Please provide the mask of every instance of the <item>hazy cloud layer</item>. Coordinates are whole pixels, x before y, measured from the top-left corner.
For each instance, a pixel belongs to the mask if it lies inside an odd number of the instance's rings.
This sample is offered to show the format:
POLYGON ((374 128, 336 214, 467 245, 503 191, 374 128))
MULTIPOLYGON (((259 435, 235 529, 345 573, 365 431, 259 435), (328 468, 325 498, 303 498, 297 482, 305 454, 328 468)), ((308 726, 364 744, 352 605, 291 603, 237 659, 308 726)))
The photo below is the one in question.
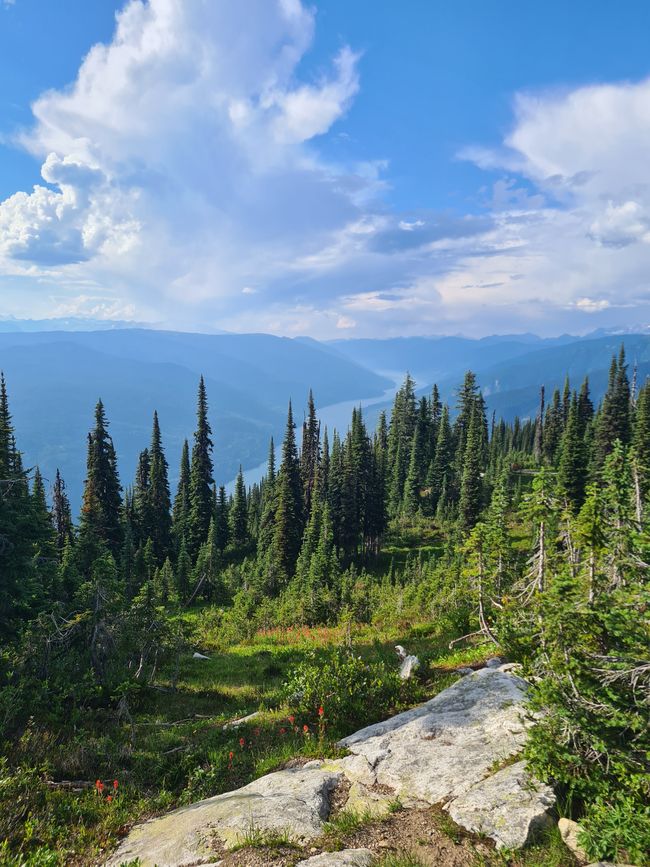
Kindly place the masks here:
POLYGON ((33 106, 35 125, 21 136, 21 145, 41 159, 44 184, 0 202, 0 289, 5 313, 32 315, 85 315, 145 319, 170 325, 330 335, 420 333, 462 330, 471 333, 527 328, 545 332, 649 319, 647 276, 650 272, 650 195, 646 165, 650 136, 650 81, 516 96, 512 129, 497 152, 470 146, 461 154, 492 173, 481 214, 392 213, 381 200, 391 172, 382 155, 371 154, 364 165, 333 165, 319 153, 318 138, 344 117, 360 87, 358 55, 345 46, 318 78, 306 77, 300 65, 314 38, 315 14, 297 0, 245 0, 233 5, 204 0, 130 0, 119 15, 112 43, 93 47, 69 90, 46 92, 33 106))

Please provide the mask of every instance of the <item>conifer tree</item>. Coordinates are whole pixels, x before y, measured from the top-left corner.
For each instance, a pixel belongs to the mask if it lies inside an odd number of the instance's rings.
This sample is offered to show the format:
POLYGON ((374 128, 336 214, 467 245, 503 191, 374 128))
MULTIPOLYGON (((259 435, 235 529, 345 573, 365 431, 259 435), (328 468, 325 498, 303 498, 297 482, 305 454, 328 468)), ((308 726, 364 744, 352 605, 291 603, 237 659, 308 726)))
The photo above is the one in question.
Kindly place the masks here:
POLYGON ((96 404, 94 428, 88 437, 87 474, 84 487, 80 528, 80 543, 83 564, 86 569, 90 564, 87 557, 92 557, 97 545, 103 543, 114 558, 119 555, 122 538, 122 528, 120 519, 121 503, 120 487, 115 450, 110 436, 102 401, 96 404))
POLYGON ((543 443, 545 456, 549 462, 554 462, 560 442, 564 425, 560 400, 560 393, 558 389, 555 389, 553 395, 551 404, 547 408, 544 426, 543 443))
POLYGON ((639 392, 636 405, 632 443, 633 449, 633 472, 634 476, 637 519, 640 521, 643 516, 644 506, 650 495, 650 382, 647 381, 639 392))
POLYGON ((247 545, 249 540, 248 527, 248 514, 246 490, 241 466, 240 466, 236 481, 234 494, 229 516, 230 526, 230 538, 237 549, 242 549, 247 545))
POLYGON ((602 467, 606 457, 611 451, 615 443, 618 439, 624 446, 629 444, 631 435, 631 427, 630 404, 631 399, 624 348, 622 345, 617 359, 615 355, 611 362, 608 386, 600 409, 596 428, 595 451, 595 459, 597 467, 602 467))
POLYGON ((158 566, 162 565, 169 555, 171 550, 171 503, 168 476, 168 464, 164 453, 157 411, 154 411, 151 443, 149 451, 150 460, 148 494, 148 515, 150 524, 147 530, 147 537, 152 539, 155 561, 158 566))
MULTIPOLYGON (((458 413, 453 428, 455 447, 455 459, 459 477, 463 472, 465 450, 475 406, 479 395, 478 387, 475 374, 471 371, 467 371, 462 385, 458 393, 457 405, 458 413)), ((475 446, 480 449, 480 431, 477 427, 476 434, 477 440, 475 446)))
POLYGON ((291 403, 290 401, 282 450, 282 460, 276 483, 277 493, 274 524, 273 555, 284 581, 293 575, 302 540, 302 518, 303 514, 302 493, 302 482, 295 438, 295 428, 291 403))
POLYGON ((230 532, 229 509, 225 486, 220 486, 218 492, 215 513, 215 528, 217 548, 221 554, 228 546, 231 537, 230 532))
POLYGON ((543 384, 540 390, 540 399, 539 408, 535 423, 535 430, 534 447, 533 451, 535 459, 538 463, 541 461, 543 453, 544 431, 545 393, 545 389, 543 384))
POLYGON ((177 594, 181 602, 186 602, 189 597, 190 591, 190 579, 192 564, 187 548, 187 543, 184 535, 181 539, 175 572, 175 581, 177 594))
POLYGON ((303 424, 302 437, 302 445, 300 461, 303 491, 304 521, 308 520, 310 516, 312 492, 315 482, 315 478, 320 459, 320 424, 317 418, 312 391, 310 389, 308 401, 308 414, 303 424))
POLYGON ((136 471, 132 502, 133 510, 132 520, 135 539, 137 546, 144 545, 151 534, 152 520, 150 512, 149 490, 150 472, 150 454, 148 449, 144 449, 139 456, 136 471))
POLYGON ((478 402, 474 402, 469 421, 464 449, 459 504, 459 517, 462 528, 471 529, 478 520, 482 505, 483 494, 482 475, 482 414, 478 402))
POLYGON ((453 439, 449 418, 449 409, 446 403, 443 407, 434 457, 426 480, 429 492, 430 512, 435 514, 444 488, 445 492, 445 500, 447 500, 450 493, 449 489, 452 483, 453 439))
POLYGON ((190 472, 189 489, 188 549, 191 557, 196 557, 200 547, 207 538, 213 511, 213 498, 212 494, 213 474, 211 428, 208 419, 208 406, 204 380, 201 376, 199 387, 197 407, 197 428, 194 435, 190 472))
POLYGON ((37 466, 34 473, 31 501, 31 531, 34 547, 34 561, 36 569, 35 580, 35 588, 39 598, 35 600, 36 607, 42 607, 46 600, 54 600, 58 594, 57 580, 58 564, 58 553, 56 536, 47 502, 44 483, 40 471, 37 466))
POLYGON ((390 476, 388 488, 388 507, 390 515, 397 515, 401 507, 405 482, 408 471, 411 449, 411 443, 416 423, 415 383, 408 373, 403 384, 396 393, 391 416, 388 440, 388 464, 390 476))
POLYGON ((190 509, 190 470, 189 445, 187 439, 183 443, 181 457, 178 486, 174 500, 172 516, 172 530, 177 552, 180 548, 180 542, 187 533, 190 509))
POLYGON ((569 413, 560 448, 560 458, 558 468, 558 481, 559 489, 567 499, 570 506, 574 512, 578 510, 583 502, 587 476, 587 457, 586 453, 578 398, 574 391, 570 406, 569 413))
POLYGON ((64 550, 68 541, 72 541, 73 533, 72 516, 70 502, 67 495, 65 483, 61 477, 59 469, 57 467, 52 496, 52 519, 55 530, 57 547, 59 554, 59 559, 62 559, 64 550))

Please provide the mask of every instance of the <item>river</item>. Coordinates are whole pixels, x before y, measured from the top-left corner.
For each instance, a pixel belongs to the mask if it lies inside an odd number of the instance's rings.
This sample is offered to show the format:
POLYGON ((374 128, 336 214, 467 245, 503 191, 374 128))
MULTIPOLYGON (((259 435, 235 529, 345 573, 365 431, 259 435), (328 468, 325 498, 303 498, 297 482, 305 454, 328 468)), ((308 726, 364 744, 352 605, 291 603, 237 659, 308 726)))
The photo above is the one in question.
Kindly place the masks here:
MULTIPOLYGON (((332 433, 335 428, 341 435, 346 432, 350 423, 353 409, 361 407, 363 409, 370 410, 392 400, 401 383, 403 376, 397 378, 394 374, 385 373, 383 374, 394 379, 394 384, 381 395, 368 398, 362 398, 343 401, 320 408, 316 407, 317 415, 321 424, 321 433, 327 428, 331 444, 332 433)), ((266 473, 267 467, 267 459, 253 468, 244 470, 244 479, 247 487, 260 482, 266 473)), ((279 463, 283 430, 273 435, 276 447, 276 462, 279 463)), ((298 442, 300 444, 300 433, 302 422, 296 415, 298 442)), ((228 483, 226 487, 229 492, 234 491, 235 479, 228 483)))

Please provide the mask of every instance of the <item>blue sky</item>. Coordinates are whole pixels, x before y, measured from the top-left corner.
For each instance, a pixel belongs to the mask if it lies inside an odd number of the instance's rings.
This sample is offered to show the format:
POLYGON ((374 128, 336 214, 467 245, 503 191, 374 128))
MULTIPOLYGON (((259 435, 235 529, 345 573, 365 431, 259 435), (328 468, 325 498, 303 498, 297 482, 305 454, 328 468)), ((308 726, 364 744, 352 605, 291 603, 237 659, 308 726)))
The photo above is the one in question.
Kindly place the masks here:
POLYGON ((153 0, 147 2, 0 0, 0 315, 129 318, 186 328, 219 328, 333 336, 533 330, 546 333, 649 321, 650 205, 646 165, 650 128, 649 4, 643 2, 546 4, 477 0, 386 2, 321 0, 310 7, 295 0, 153 0))

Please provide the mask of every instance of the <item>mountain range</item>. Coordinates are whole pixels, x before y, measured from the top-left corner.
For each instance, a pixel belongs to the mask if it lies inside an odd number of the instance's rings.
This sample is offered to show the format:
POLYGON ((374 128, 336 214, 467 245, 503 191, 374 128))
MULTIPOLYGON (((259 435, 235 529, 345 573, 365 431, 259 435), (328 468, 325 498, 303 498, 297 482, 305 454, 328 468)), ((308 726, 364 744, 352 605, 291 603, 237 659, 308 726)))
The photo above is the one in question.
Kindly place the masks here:
POLYGON ((541 384, 545 384, 549 398, 554 387, 562 387, 566 374, 576 388, 587 375, 596 403, 605 390, 611 357, 624 342, 630 366, 636 365, 639 384, 650 374, 650 337, 646 334, 594 334, 583 338, 568 335, 543 339, 530 334, 495 336, 477 340, 461 337, 416 337, 379 340, 357 339, 320 342, 310 338, 289 339, 263 334, 200 334, 127 327, 82 331, 77 321, 71 330, 38 330, 34 322, 23 328, 14 321, 15 329, 0 332, 0 366, 7 379, 17 435, 28 467, 38 464, 47 480, 60 468, 76 510, 79 504, 85 471, 85 438, 92 425, 94 405, 100 396, 105 404, 125 486, 132 480, 138 454, 148 444, 154 408, 158 410, 170 467, 170 481, 175 484, 182 441, 194 431, 196 394, 199 375, 205 376, 215 443, 215 477, 218 484, 232 480, 240 464, 246 469, 258 465, 266 457, 270 435, 281 438, 289 399, 293 400, 296 419, 300 424, 310 387, 319 407, 370 398, 373 403, 363 412, 370 427, 381 409, 389 409, 386 395, 394 381, 410 371, 423 394, 437 381, 443 398, 454 406, 455 391, 467 369, 475 370, 490 412, 508 419, 536 414, 541 384))

